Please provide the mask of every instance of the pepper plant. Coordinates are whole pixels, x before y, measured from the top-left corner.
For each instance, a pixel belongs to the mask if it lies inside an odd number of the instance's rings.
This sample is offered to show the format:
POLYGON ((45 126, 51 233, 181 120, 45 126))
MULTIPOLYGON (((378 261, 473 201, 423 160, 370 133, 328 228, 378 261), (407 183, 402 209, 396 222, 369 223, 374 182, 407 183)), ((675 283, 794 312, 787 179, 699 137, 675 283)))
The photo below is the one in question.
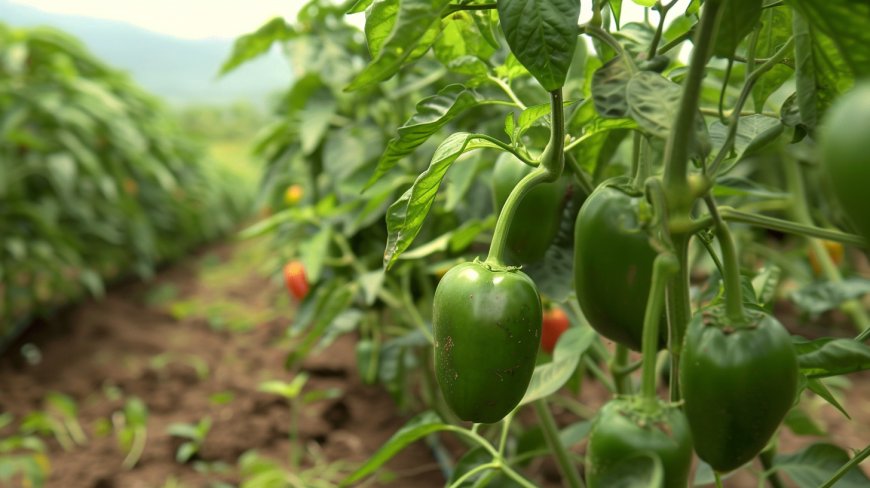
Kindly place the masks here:
MULTIPOLYGON (((759 458, 758 481, 781 487, 784 475, 801 486, 869 483, 857 466, 870 454, 867 445, 853 456, 837 446, 819 443, 796 453, 778 453, 777 432, 785 426, 800 435, 811 431, 793 419, 807 418, 800 401, 814 394, 846 413, 825 379, 870 368, 870 321, 860 300, 869 287, 858 271, 868 238, 860 190, 870 181, 864 132, 870 38, 861 23, 870 16, 870 4, 840 0, 715 0, 630 2, 647 8, 641 22, 621 22, 630 1, 588 1, 591 12, 581 19, 581 2, 566 0, 362 0, 331 10, 313 1, 300 16, 302 29, 275 21, 236 45, 241 60, 276 41, 294 46, 313 33, 311 12, 365 13, 367 64, 348 72, 331 96, 338 100, 358 94, 370 102, 321 122, 313 95, 303 100, 299 130, 317 122, 351 132, 361 124, 380 124, 409 109, 393 134, 374 158, 338 153, 335 160, 318 155, 302 133, 282 139, 297 149, 281 157, 308 155, 313 185, 330 181, 319 172, 325 161, 369 172, 344 203, 365 208, 393 194, 393 203, 376 213, 386 218, 385 251, 365 257, 376 223, 341 257, 362 277, 377 257, 386 272, 373 295, 397 317, 406 315, 429 351, 399 365, 417 369, 428 386, 427 408, 344 482, 349 485, 372 473, 404 446, 423 437, 437 444, 437 432, 454 434, 470 448, 455 464, 441 461, 449 486, 536 485, 524 468, 529 458, 552 454, 567 486, 682 486, 715 482, 759 458), (791 334, 772 314, 786 278, 803 285, 790 299, 810 314, 840 308, 855 326, 855 338, 804 339, 791 334), (544 297, 571 310, 573 325, 561 337, 548 360, 537 357, 544 297), (587 372, 614 394, 598 413, 583 409, 572 397, 587 379, 587 372), (823 279, 816 279, 781 254, 807 244, 821 264, 823 279), (551 409, 556 402, 590 421, 559 430, 551 409), (854 257, 844 271, 824 249, 822 239, 843 243, 854 257), (453 264, 432 290, 432 276, 418 271, 453 264), (418 281, 401 289, 402 301, 391 300, 391 280, 418 281), (493 186, 493 204, 476 205, 476 190, 493 186), (538 419, 538 429, 516 420, 528 404, 538 419), (658 358, 667 360, 666 385, 657 385, 658 358), (390 116, 378 116, 377 105, 396 101, 390 116), (573 448, 588 437, 584 460, 573 448), (692 451, 702 462, 691 477, 692 451), (810 476, 798 471, 800 464, 815 466, 810 476), (530 431, 543 441, 528 442, 530 431)), ((276 214, 258 229, 296 229, 307 213, 337 208, 318 187, 310 204, 276 214)), ((311 304, 329 310, 322 288, 329 275, 315 273, 311 304)), ((388 356, 366 342, 364 371, 388 356)), ((360 326, 363 337, 388 337, 389 325, 360 326)), ((351 31, 355 60, 366 54, 351 31)))

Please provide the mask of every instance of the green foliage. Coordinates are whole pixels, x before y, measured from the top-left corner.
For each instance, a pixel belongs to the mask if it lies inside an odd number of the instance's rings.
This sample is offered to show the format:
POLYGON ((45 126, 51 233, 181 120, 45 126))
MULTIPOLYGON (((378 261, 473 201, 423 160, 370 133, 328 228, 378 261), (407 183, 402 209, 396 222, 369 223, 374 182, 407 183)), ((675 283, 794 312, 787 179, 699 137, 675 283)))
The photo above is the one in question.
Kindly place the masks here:
POLYGON ((250 197, 238 188, 227 173, 208 162, 200 148, 187 142, 161 104, 122 75, 93 58, 75 39, 49 29, 14 30, 0 24, 0 198, 3 202, 0 218, 0 234, 4 235, 0 273, 0 322, 5 326, 85 293, 102 295, 105 281, 133 274, 147 278, 158 263, 178 257, 195 245, 229 231, 248 206, 250 197))

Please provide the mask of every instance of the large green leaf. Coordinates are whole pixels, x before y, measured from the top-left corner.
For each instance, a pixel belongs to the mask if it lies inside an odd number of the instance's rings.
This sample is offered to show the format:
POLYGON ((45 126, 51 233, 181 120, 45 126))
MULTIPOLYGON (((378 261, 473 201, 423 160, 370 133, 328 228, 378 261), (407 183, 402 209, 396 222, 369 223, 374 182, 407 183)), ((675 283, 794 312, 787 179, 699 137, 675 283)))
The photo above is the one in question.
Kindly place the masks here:
POLYGON ((713 54, 722 57, 731 57, 740 43, 755 27, 762 13, 762 0, 725 0, 720 15, 720 19, 713 45, 713 54))
MULTIPOLYGON (((792 33, 792 20, 791 9, 785 6, 765 8, 761 17, 762 26, 759 33, 756 45, 756 56, 765 58, 771 56, 788 40, 792 33)), ((753 87, 752 94, 755 110, 761 112, 767 99, 794 74, 794 68, 782 64, 778 64, 760 78, 753 87)))
POLYGON ((398 431, 365 463, 357 470, 342 481, 340 486, 349 486, 374 472, 396 454, 407 446, 427 435, 452 427, 443 423, 436 413, 427 411, 416 416, 398 431))
POLYGON ((411 244, 419 232, 434 200, 443 178, 447 171, 460 155, 464 153, 469 141, 475 135, 466 133, 455 133, 443 141, 436 150, 433 156, 428 169, 418 176, 413 184, 389 209, 387 215, 387 225, 388 235, 386 249, 384 253, 384 266, 388 270, 396 260, 411 244))
MULTIPOLYGON (((799 452, 791 454, 780 454, 774 457, 774 468, 785 474, 794 481, 799 488, 817 488, 827 482, 850 459, 848 453, 835 445, 824 443, 816 443, 799 452)), ((864 488, 870 485, 870 478, 857 466, 848 471, 844 477, 839 480, 835 486, 839 488, 864 488)))
POLYGON ((612 59, 594 72, 591 85, 592 97, 596 111, 604 118, 622 118, 628 116, 627 86, 632 77, 632 70, 625 58, 621 55, 612 59))
MULTIPOLYGON (((641 71, 633 76, 627 86, 627 98, 629 110, 629 114, 645 132, 661 139, 667 139, 670 133, 680 107, 680 99, 682 95, 682 89, 679 85, 655 72, 641 71)), ((701 114, 697 113, 695 117, 695 131, 691 143, 691 152, 697 156, 704 156, 710 152, 710 141, 706 125, 701 114)))
POLYGON ((810 341, 802 340, 796 340, 794 344, 797 352, 801 372, 809 378, 819 378, 846 374, 870 369, 870 345, 850 339, 824 338, 810 341))
POLYGON ((870 2, 845 0, 790 0, 786 2, 795 9, 794 22, 796 79, 797 83, 798 104, 803 125, 813 129, 835 97, 849 89, 855 79, 870 76, 870 32, 865 25, 870 15, 870 2))
POLYGON ((528 389, 519 405, 524 405, 552 394, 559 390, 571 377, 576 369, 581 357, 592 344, 597 336, 593 329, 589 327, 572 327, 563 333, 558 342, 554 351, 553 361, 537 366, 534 371, 528 389))
MULTIPOLYGON (((760 114, 754 114, 739 118, 732 149, 733 154, 732 165, 762 149, 775 140, 783 131, 783 123, 777 118, 760 114)), ((709 131, 711 142, 714 150, 718 151, 723 146, 730 128, 719 120, 715 120, 710 126, 709 131)), ((727 173, 731 166, 727 165, 720 170, 722 174, 727 173)))
POLYGON ((870 74, 870 31, 867 27, 867 22, 870 17, 870 2, 849 0, 787 0, 787 3, 802 13, 809 24, 821 34, 829 38, 831 42, 855 78, 864 77, 870 74))
POLYGON ((494 52, 495 48, 480 35, 479 28, 472 13, 464 12, 457 12, 445 19, 441 34, 433 46, 434 53, 439 60, 452 71, 473 76, 486 76, 488 68, 485 62, 494 52))
POLYGON ((485 103, 480 96, 473 91, 459 84, 451 84, 440 90, 438 94, 423 99, 416 105, 416 113, 397 130, 398 136, 390 140, 386 149, 380 159, 374 174, 366 185, 367 189, 397 164, 400 160, 426 141, 431 136, 464 111, 468 109, 485 103))
POLYGON ((273 43, 291 39, 296 36, 295 30, 281 17, 275 17, 262 26, 255 32, 240 37, 235 41, 231 55, 220 68, 219 74, 223 75, 233 70, 242 64, 268 52, 273 43))
POLYGON ((836 282, 815 282, 803 287, 792 293, 790 297, 795 304, 810 315, 815 316, 838 307, 845 301, 858 298, 870 292, 870 280, 864 278, 855 277, 836 282))
POLYGON ((578 25, 580 2, 575 0, 499 0, 497 6, 501 26, 512 52, 516 57, 547 91, 551 91, 563 87, 572 60, 578 34, 578 25))
POLYGON ((371 15, 367 18, 366 32, 375 31, 379 34, 389 26, 389 35, 382 39, 377 40, 374 58, 351 82, 345 89, 351 91, 391 78, 403 65, 416 59, 427 51, 435 41, 440 33, 442 12, 449 3, 449 0, 402 0, 395 15, 385 7, 379 10, 378 6, 385 3, 394 4, 399 0, 386 0, 373 4, 373 12, 378 11, 379 15, 371 15), (370 30, 369 23, 374 24, 370 30))

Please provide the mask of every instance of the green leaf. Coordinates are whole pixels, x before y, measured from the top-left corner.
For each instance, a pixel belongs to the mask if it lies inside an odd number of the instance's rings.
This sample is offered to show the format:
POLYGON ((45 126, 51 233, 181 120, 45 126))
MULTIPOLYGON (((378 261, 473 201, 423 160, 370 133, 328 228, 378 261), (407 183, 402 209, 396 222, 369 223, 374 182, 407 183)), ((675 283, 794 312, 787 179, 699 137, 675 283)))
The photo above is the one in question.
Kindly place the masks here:
POLYGON ((308 373, 302 372, 295 376, 290 383, 279 380, 273 380, 262 382, 258 387, 258 391, 269 393, 281 396, 286 399, 291 400, 299 396, 309 377, 308 373))
POLYGON ((388 270, 403 252, 410 246, 422 227, 423 223, 436 196, 444 175, 456 159, 465 152, 468 141, 475 135, 466 133, 455 133, 450 136, 439 145, 433 156, 428 169, 418 176, 413 184, 389 209, 387 213, 387 227, 388 235, 386 249, 384 253, 384 267, 388 270))
POLYGON ((843 302, 860 297, 870 292, 870 280, 863 278, 854 277, 846 279, 840 282, 814 282, 794 292, 790 296, 791 300, 803 310, 814 317, 822 313, 839 307, 843 302))
POLYGON ((347 10, 346 14, 350 15, 351 14, 359 13, 363 12, 372 4, 373 0, 358 0, 347 10))
POLYGON ((512 52, 520 62, 535 77, 545 90, 550 91, 563 87, 571 63, 577 39, 580 2, 573 0, 499 0, 497 6, 501 26, 512 52))
POLYGON ((787 4, 801 12, 813 29, 829 38, 831 43, 842 58, 844 62, 856 79, 870 75, 870 50, 866 47, 870 46, 870 32, 867 28, 867 19, 870 19, 870 2, 849 0, 787 0, 787 4))
MULTIPOLYGON (((449 0, 402 0, 394 19, 387 15, 368 18, 366 30, 369 31, 369 21, 390 26, 390 33, 382 42, 378 40, 377 53, 373 60, 357 75, 344 90, 351 91, 386 80, 394 75, 403 65, 416 59, 424 54, 436 40, 440 32, 442 11, 449 4, 449 0)), ((375 7, 384 2, 376 2, 375 7)))
POLYGON ((478 32, 478 28, 472 15, 467 12, 457 12, 446 18, 444 22, 441 34, 433 47, 436 58, 452 71, 473 76, 486 76, 488 68, 484 61, 490 57, 495 50, 478 32))
MULTIPOLYGON (((732 151, 735 155, 730 164, 723 167, 720 173, 726 173, 744 158, 757 152, 776 140, 783 131, 784 127, 780 119, 762 114, 753 114, 739 118, 732 151)), ((714 150, 718 151, 724 143, 730 128, 717 119, 709 127, 710 139, 714 150)))
POLYGON ((713 55, 727 58, 732 56, 740 43, 755 27, 761 17, 762 9, 762 0, 725 0, 721 9, 719 24, 713 44, 713 55))
POLYGON ((327 329, 334 320, 352 304, 357 288, 356 284, 352 282, 348 283, 338 283, 324 292, 316 295, 317 301, 312 313, 313 322, 305 338, 287 357, 285 361, 285 367, 289 369, 299 361, 305 358, 313 347, 324 335, 327 329))
POLYGON ((797 352, 801 371, 809 378, 818 378, 841 375, 870 369, 870 346, 856 340, 837 338, 823 338, 810 341, 796 338, 794 344, 797 352))
MULTIPOLYGON (((833 38, 826 36, 812 25, 796 10, 793 16, 793 29, 795 41, 795 70, 797 99, 801 120, 806 127, 814 129, 827 108, 837 96, 853 85, 854 73, 846 63, 833 38)), ((843 30, 849 30, 847 24, 843 30)), ((836 1, 835 5, 844 2, 836 1)))
MULTIPOLYGON (((835 445, 824 443, 816 443, 799 452, 791 454, 777 454, 774 459, 774 467, 780 472, 785 474, 794 481, 799 488, 817 488, 829 480, 850 459, 848 453, 835 445)), ((870 478, 857 466, 848 471, 844 477, 839 480, 835 486, 839 488, 862 488, 870 486, 870 478)))
POLYGON ((806 383, 806 388, 808 389, 826 401, 838 410, 847 418, 851 419, 848 413, 836 398, 822 381, 821 379, 808 379, 802 375, 801 376, 806 383))
MULTIPOLYGON (((756 57, 768 57, 772 55, 788 40, 792 33, 792 20, 791 9, 783 6, 764 9, 761 18, 762 26, 759 33, 756 45, 756 57)), ((794 68, 782 64, 778 64, 760 78, 753 87, 752 94, 755 110, 761 113, 768 98, 794 75, 794 68)))
POLYGON ((425 436, 443 430, 449 430, 451 426, 442 422, 438 415, 431 411, 426 411, 416 416, 398 431, 364 464, 341 482, 340 486, 350 486, 355 482, 362 479, 375 471, 405 447, 425 436))
POLYGON ((304 108, 300 111, 299 116, 303 122, 300 126, 300 140, 304 155, 310 155, 319 146, 330 124, 332 118, 335 114, 337 109, 337 102, 331 91, 326 86, 322 86, 307 98, 304 108))
MULTIPOLYGON (((634 75, 627 85, 627 98, 630 115, 644 131, 656 137, 666 140, 671 132, 673 123, 676 120, 682 94, 682 88, 677 84, 655 72, 643 71, 634 75)), ((691 142, 691 148, 694 155, 704 156, 710 152, 710 143, 706 125, 701 114, 697 113, 695 117, 695 136, 691 142)))
POLYGON ((426 140, 465 110, 485 103, 475 92, 459 84, 451 84, 440 90, 437 95, 425 98, 417 104, 415 114, 397 130, 399 136, 390 140, 386 149, 380 159, 374 174, 365 187, 370 187, 398 163, 401 159, 409 154, 426 140))
POLYGON ((817 422, 798 405, 791 409, 784 420, 784 424, 794 433, 801 436, 824 436, 826 433, 824 429, 816 423, 817 422))
POLYGON ((186 442, 180 445, 176 453, 176 461, 183 464, 189 461, 198 451, 198 447, 195 443, 191 442, 186 442))
POLYGON ((596 110, 603 118, 622 118, 628 116, 629 110, 627 99, 627 86, 632 77, 632 71, 624 57, 620 55, 610 60, 594 72, 591 85, 593 102, 596 110))
POLYGON ((282 17, 275 17, 262 26, 255 32, 240 37, 235 41, 231 55, 220 68, 219 75, 223 75, 233 70, 244 63, 268 52, 273 43, 292 39, 297 35, 294 29, 282 17))
POLYGON ((553 356, 553 361, 537 366, 534 371, 528 389, 519 405, 524 405, 553 394, 561 388, 571 377, 576 369, 581 357, 592 344, 597 336, 593 329, 589 327, 571 327, 563 333, 556 345, 553 356))

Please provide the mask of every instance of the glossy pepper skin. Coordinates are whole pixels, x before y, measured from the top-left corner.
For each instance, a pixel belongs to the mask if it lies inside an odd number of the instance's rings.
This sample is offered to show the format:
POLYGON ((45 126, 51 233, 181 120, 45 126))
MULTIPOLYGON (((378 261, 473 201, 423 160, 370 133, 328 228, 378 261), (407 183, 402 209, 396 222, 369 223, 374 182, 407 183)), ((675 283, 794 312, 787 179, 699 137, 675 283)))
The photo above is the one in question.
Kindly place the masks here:
MULTIPOLYGON (((587 198, 576 219, 574 253, 574 282, 577 298, 583 313, 593 328, 605 337, 637 351, 641 349, 644 315, 651 282, 653 262, 657 254, 650 245, 646 232, 641 228, 637 210, 643 196, 629 194, 614 183, 603 183, 587 198)), ((663 321, 660 327, 660 348, 666 344, 667 327, 663 321)))
MULTIPOLYGON (((558 232, 563 209, 567 201, 570 179, 562 176, 556 182, 539 184, 528 192, 518 206, 508 229, 506 263, 513 265, 530 264, 542 260, 547 250, 553 242, 558 232)), ((493 191, 495 208, 500 211, 512 190, 520 180, 534 169, 508 153, 503 153, 496 162, 493 172, 493 191)))
POLYGON ((680 382, 685 411, 695 440, 695 450, 701 458, 719 472, 732 471, 753 459, 765 446, 778 427, 793 404, 797 390, 798 364, 790 335, 774 317, 759 311, 749 311, 748 325, 734 327, 726 317, 723 307, 717 306, 698 313, 689 324, 680 361, 680 382))
POLYGON ((652 453, 660 459, 664 472, 664 482, 661 488, 687 488, 692 458, 692 436, 685 416, 679 408, 659 402, 654 413, 647 413, 641 405, 642 399, 638 397, 619 397, 610 401, 600 410, 590 433, 585 460, 586 466, 586 480, 588 488, 606 488, 604 478, 608 483, 619 477, 617 473, 607 473, 611 469, 618 469, 617 464, 628 457, 644 453, 652 453))
POLYGON ((822 165, 826 172, 834 191, 835 196, 844 212, 855 228, 866 240, 870 241, 870 205, 868 205, 867 190, 870 185, 870 80, 861 82, 835 102, 827 113, 819 132, 822 165))
POLYGON ((532 375, 540 341, 542 318, 542 308, 538 291, 530 278, 515 268, 498 268, 476 261, 459 264, 448 271, 437 286, 433 304, 433 321, 435 340, 434 354, 436 378, 449 406, 460 419, 480 423, 491 423, 499 421, 517 405, 524 395, 532 375))

